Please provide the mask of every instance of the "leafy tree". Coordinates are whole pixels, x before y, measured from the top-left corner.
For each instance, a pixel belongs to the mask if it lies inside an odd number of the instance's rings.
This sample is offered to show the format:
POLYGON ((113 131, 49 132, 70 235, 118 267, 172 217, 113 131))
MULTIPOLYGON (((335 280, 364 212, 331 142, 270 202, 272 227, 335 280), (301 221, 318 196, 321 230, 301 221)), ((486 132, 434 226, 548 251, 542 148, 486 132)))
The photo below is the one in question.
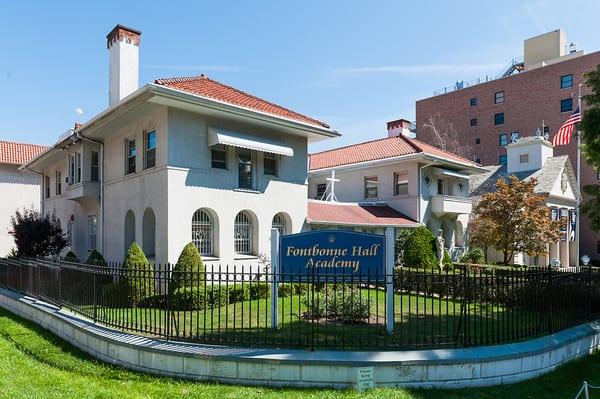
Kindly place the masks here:
POLYGON ((95 249, 90 252, 86 262, 87 264, 96 265, 104 265, 107 263, 106 262, 102 255, 95 249))
POLYGON ((177 261, 177 263, 173 269, 170 285, 170 289, 175 290, 181 287, 186 287, 193 286, 195 281, 203 279, 204 267, 202 258, 196 246, 190 241, 183 249, 177 261))
POLYGON ((42 216, 39 211, 32 209, 25 209, 22 211, 16 211, 15 215, 10 218, 11 228, 10 234, 14 237, 18 256, 32 257, 57 256, 63 248, 68 245, 68 241, 63 233, 59 223, 54 214, 47 214, 42 216))
MULTIPOLYGON (((582 97, 585 102, 585 107, 582 120, 580 126, 582 130, 582 140, 584 144, 582 146, 583 154, 589 164, 596 170, 600 171, 600 64, 596 69, 585 74, 586 81, 586 85, 591 89, 591 93, 582 97)), ((600 230, 600 184, 584 185, 583 190, 587 196, 586 200, 582 205, 582 211, 589 216, 593 229, 600 230)))
POLYGON ((133 242, 128 250, 122 265, 124 275, 118 283, 122 285, 127 297, 127 302, 132 305, 136 305, 143 300, 154 294, 154 271, 143 251, 137 243, 133 242))
POLYGON ((469 239, 471 244, 479 246, 483 249, 483 260, 488 261, 488 250, 495 245, 495 237, 489 233, 489 228, 494 224, 493 220, 481 218, 473 218, 470 222, 468 227, 469 231, 469 239))
POLYGON ((435 239, 433 235, 427 227, 421 226, 416 228, 406 240, 404 248, 404 265, 409 266, 427 268, 433 268, 438 266, 435 245, 435 239))
MULTIPOLYGON (((508 264, 516 253, 523 252, 532 257, 546 253, 546 243, 558 241, 560 234, 560 222, 552 221, 550 217, 550 209, 545 205, 545 195, 535 193, 537 181, 534 177, 528 181, 522 181, 511 175, 508 182, 503 179, 498 179, 496 186, 496 191, 485 194, 475 207, 474 214, 474 220, 476 227, 475 244, 483 247, 484 242, 503 252, 503 264, 508 264)), ((474 240, 473 233, 470 240, 474 240)))

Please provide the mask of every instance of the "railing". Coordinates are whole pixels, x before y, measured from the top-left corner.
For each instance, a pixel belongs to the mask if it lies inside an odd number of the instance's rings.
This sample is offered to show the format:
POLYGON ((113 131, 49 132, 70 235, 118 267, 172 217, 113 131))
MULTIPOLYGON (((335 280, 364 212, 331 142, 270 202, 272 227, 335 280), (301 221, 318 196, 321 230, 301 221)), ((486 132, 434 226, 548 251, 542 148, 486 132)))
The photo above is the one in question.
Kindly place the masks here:
POLYGON ((484 83, 498 79, 507 76, 511 74, 513 69, 519 71, 520 69, 515 67, 523 64, 523 57, 516 57, 511 60, 506 66, 502 68, 501 72, 494 76, 487 75, 479 78, 467 81, 462 80, 458 81, 458 80, 453 84, 449 86, 446 86, 438 90, 434 90, 433 95, 435 96, 463 89, 469 87, 484 83))
POLYGON ((586 269, 580 272, 558 272, 546 268, 498 269, 459 265, 451 270, 424 270, 397 268, 394 274, 394 333, 386 332, 386 307, 385 276, 373 274, 359 279, 349 275, 334 275, 326 282, 314 281, 314 274, 274 274, 249 267, 218 267, 202 272, 177 272, 169 265, 156 265, 153 269, 125 269, 119 264, 99 266, 11 258, 0 260, 0 286, 52 303, 89 318, 96 323, 128 332, 165 339, 237 346, 319 349, 396 350, 422 348, 450 348, 507 343, 548 334, 592 320, 600 314, 600 273, 586 269), (277 329, 273 328, 270 284, 278 280, 277 329))

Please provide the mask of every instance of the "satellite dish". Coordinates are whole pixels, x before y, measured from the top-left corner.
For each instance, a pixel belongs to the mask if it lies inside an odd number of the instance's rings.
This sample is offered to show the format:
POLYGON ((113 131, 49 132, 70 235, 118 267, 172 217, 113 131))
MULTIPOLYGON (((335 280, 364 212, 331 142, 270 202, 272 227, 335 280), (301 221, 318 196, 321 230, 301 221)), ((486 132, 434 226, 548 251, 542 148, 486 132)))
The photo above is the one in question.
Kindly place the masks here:
POLYGON ((538 127, 535 133, 536 138, 537 137, 541 137, 541 131, 539 127, 538 127))

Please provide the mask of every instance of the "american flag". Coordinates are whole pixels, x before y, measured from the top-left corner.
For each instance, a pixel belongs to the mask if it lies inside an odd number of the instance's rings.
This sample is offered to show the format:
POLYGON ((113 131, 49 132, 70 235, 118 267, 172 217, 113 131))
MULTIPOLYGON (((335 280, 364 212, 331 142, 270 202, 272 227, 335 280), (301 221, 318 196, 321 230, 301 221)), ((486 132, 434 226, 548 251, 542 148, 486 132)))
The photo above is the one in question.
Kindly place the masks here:
POLYGON ((576 125, 578 123, 581 121, 581 115, 580 110, 578 107, 575 112, 568 118, 558 131, 553 138, 552 142, 553 146, 564 145, 570 144, 569 143, 576 125))

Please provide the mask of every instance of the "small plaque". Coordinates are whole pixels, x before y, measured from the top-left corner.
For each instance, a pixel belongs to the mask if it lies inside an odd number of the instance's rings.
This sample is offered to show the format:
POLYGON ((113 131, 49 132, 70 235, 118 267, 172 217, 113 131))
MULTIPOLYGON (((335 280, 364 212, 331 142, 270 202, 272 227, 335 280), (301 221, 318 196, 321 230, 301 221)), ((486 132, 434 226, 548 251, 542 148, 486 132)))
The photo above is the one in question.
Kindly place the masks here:
POLYGON ((359 391, 363 391, 374 387, 374 367, 362 367, 357 369, 357 382, 356 389, 359 391))

